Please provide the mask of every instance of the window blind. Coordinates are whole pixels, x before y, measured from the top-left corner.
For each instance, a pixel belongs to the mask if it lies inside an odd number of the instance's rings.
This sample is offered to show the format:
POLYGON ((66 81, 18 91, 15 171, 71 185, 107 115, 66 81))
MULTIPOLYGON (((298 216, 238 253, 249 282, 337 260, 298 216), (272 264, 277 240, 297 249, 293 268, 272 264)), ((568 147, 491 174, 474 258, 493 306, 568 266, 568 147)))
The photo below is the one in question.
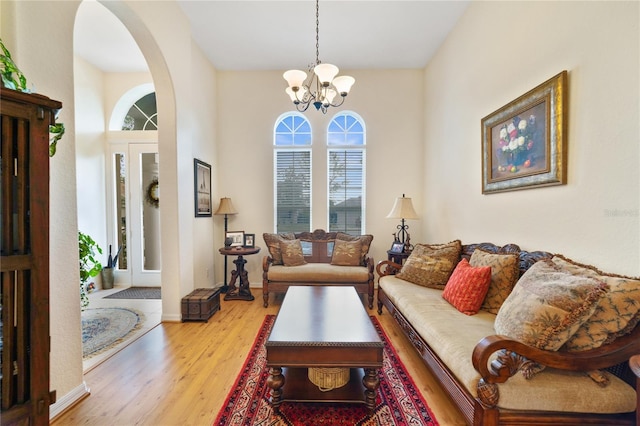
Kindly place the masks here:
POLYGON ((274 163, 276 180, 276 212, 275 216, 276 224, 276 232, 295 232, 310 231, 311 223, 311 150, 276 150, 274 163))

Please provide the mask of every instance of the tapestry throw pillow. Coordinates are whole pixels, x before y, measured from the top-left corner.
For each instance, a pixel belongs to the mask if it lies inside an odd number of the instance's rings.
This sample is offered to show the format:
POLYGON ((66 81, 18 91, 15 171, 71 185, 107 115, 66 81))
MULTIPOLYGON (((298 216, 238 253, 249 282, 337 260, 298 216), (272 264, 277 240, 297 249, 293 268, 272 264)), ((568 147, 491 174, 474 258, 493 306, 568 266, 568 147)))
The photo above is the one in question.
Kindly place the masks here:
POLYGON ((268 249, 274 265, 281 265, 283 264, 281 252, 280 247, 280 242, 287 240, 294 240, 296 236, 292 233, 286 233, 278 234, 268 233, 264 233, 263 238, 268 249))
POLYGON ((491 267, 487 266, 475 267, 471 266, 466 259, 462 259, 457 265, 449 279, 441 296, 459 311, 467 315, 474 315, 479 311, 491 283, 491 267))
POLYGON ((357 236, 353 236, 349 234, 338 232, 336 235, 336 240, 351 241, 360 241, 361 245, 361 264, 364 265, 366 259, 373 239, 373 235, 368 234, 357 236))
POLYGON ((497 334, 504 335, 527 344, 544 350, 557 351, 594 312, 600 301, 606 294, 608 285, 591 278, 573 275, 556 269, 550 260, 540 260, 530 267, 517 283, 497 314, 494 327, 497 334))
POLYGON ((593 349, 613 342, 616 338, 629 333, 634 329, 640 319, 640 278, 634 278, 604 273, 591 266, 580 264, 562 256, 556 254, 552 259, 553 264, 560 270, 580 276, 589 277, 608 284, 610 289, 600 302, 594 313, 585 323, 580 326, 576 332, 561 349, 571 352, 576 352, 593 349))
POLYGON ((500 308, 508 296, 511 292, 519 277, 519 256, 514 253, 491 253, 478 248, 474 250, 469 261, 470 265, 474 267, 487 266, 491 267, 491 279, 489 288, 480 309, 484 310, 493 314, 497 314, 500 308))
POLYGON ((283 262, 284 266, 297 266, 306 264, 303 253, 302 246, 300 240, 295 239, 290 241, 284 240, 280 242, 280 248, 283 262))
POLYGON ((455 240, 445 244, 426 245, 428 244, 416 244, 411 254, 405 262, 401 270, 396 277, 422 286, 439 289, 444 289, 449 278, 459 260, 462 247, 460 240, 455 240))
POLYGON ((331 262, 332 265, 345 266, 357 266, 361 265, 361 258, 362 244, 360 240, 350 241, 344 241, 336 239, 335 242, 331 262))

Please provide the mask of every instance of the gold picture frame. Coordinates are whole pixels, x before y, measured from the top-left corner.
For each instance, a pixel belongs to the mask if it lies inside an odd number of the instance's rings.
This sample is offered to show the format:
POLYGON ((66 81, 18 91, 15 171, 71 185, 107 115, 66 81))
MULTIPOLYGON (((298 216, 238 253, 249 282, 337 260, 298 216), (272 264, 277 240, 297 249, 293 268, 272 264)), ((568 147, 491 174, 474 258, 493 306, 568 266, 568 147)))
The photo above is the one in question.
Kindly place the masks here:
POLYGON ((501 108, 485 117, 481 121, 482 159, 482 193, 485 194, 554 185, 567 184, 566 109, 567 71, 565 70, 501 108))

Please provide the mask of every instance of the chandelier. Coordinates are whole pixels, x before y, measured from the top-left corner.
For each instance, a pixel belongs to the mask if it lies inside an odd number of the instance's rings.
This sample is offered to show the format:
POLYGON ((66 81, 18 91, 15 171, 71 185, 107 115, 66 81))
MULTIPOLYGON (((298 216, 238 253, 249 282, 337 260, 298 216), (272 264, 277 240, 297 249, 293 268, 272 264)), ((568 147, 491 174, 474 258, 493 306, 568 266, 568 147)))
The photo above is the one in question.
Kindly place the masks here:
POLYGON ((289 86, 285 91, 290 97, 299 112, 305 112, 311 103, 316 109, 326 113, 328 108, 332 106, 337 107, 344 103, 344 99, 350 91, 351 86, 355 83, 355 79, 350 76, 336 76, 340 70, 335 65, 322 63, 319 59, 319 0, 316 0, 316 62, 309 65, 309 77, 303 70, 292 70, 286 71, 283 75, 289 86), (341 96, 336 99, 337 95, 341 96))

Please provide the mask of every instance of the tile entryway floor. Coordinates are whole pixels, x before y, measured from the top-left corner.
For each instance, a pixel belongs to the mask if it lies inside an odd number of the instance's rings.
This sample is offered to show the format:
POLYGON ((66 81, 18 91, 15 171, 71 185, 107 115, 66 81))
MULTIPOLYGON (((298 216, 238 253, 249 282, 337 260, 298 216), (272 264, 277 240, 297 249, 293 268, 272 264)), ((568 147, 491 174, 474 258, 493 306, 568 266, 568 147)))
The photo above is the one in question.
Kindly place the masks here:
POLYGON ((89 293, 89 309, 94 308, 108 308, 112 307, 129 308, 143 313, 145 317, 145 321, 141 328, 124 341, 108 350, 83 361, 83 373, 86 373, 140 337, 160 323, 162 310, 162 301, 159 299, 104 299, 104 297, 122 290, 128 287, 115 285, 113 289, 103 290, 99 290, 89 293))

